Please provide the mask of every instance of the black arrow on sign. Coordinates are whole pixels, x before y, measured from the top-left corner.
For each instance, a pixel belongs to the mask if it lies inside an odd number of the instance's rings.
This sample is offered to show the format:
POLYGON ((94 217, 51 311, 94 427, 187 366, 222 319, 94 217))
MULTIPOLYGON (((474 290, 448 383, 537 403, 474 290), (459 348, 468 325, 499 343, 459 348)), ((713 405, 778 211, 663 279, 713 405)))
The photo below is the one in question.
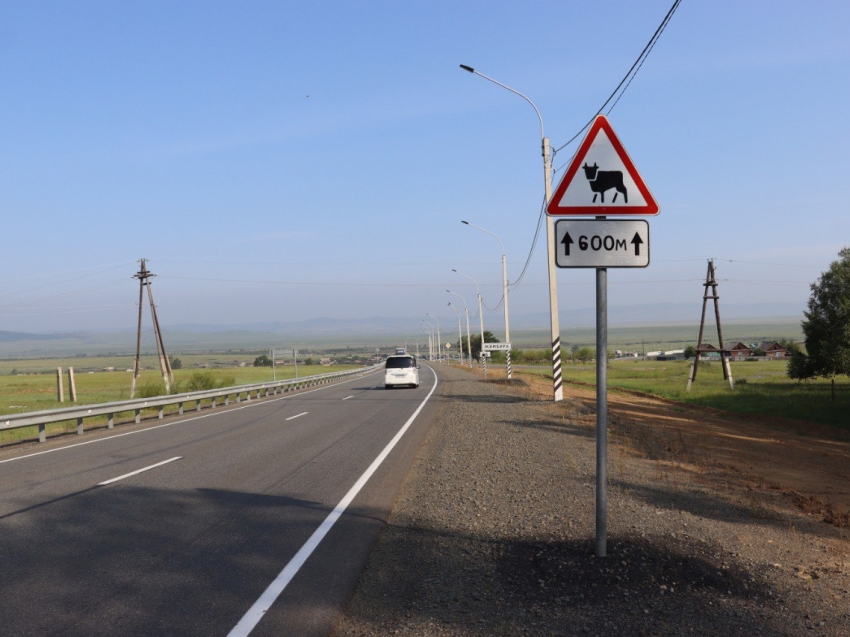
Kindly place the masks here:
POLYGON ((631 242, 634 246, 635 252, 635 256, 640 256, 640 245, 644 242, 640 237, 638 232, 636 232, 631 242))
POLYGON ((561 243, 565 245, 565 255, 570 257, 570 247, 574 242, 569 233, 566 233, 564 237, 561 242, 561 243))

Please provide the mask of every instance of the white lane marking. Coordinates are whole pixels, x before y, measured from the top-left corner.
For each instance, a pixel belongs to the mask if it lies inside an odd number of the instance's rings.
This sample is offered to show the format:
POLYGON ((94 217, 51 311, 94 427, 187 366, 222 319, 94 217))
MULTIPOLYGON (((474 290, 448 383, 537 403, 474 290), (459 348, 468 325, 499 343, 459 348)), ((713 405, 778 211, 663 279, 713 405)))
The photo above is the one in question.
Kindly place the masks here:
POLYGON ((346 400, 350 399, 354 397, 353 395, 350 395, 342 399, 343 401, 346 400))
POLYGON ((178 456, 137 470, 99 483, 97 486, 104 486, 124 479, 150 470, 175 461, 183 458, 178 456))
POLYGON ((226 414, 231 412, 263 405, 274 402, 303 396, 307 394, 336 387, 340 385, 358 380, 363 377, 357 377, 337 384, 322 386, 314 389, 259 402, 248 403, 240 407, 234 407, 223 412, 211 413, 135 430, 114 435, 46 450, 6 459, 0 460, 0 464, 7 463, 55 452, 107 441, 122 437, 151 431, 175 425, 188 423, 193 421, 226 414))
POLYGON ((372 463, 355 483, 343 498, 263 593, 229 633, 227 637, 245 637, 249 635, 320 543, 346 509, 410 427, 434 392, 438 384, 436 374, 434 374, 434 385, 417 409, 372 463))
POLYGON ((308 414, 310 412, 303 412, 296 415, 286 418, 285 421, 289 421, 300 417, 308 414))

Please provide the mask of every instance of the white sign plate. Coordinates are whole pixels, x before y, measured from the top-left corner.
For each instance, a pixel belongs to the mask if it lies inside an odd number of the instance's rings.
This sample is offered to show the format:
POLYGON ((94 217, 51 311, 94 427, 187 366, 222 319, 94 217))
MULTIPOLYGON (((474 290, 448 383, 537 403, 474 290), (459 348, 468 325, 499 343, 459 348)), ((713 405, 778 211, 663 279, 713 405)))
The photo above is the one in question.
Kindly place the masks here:
POLYGON ((649 263, 649 225, 646 220, 598 219, 561 219, 556 222, 556 266, 563 268, 610 268, 647 267, 649 263))
POLYGON ((511 350, 511 343, 483 343, 483 351, 507 351, 511 350))

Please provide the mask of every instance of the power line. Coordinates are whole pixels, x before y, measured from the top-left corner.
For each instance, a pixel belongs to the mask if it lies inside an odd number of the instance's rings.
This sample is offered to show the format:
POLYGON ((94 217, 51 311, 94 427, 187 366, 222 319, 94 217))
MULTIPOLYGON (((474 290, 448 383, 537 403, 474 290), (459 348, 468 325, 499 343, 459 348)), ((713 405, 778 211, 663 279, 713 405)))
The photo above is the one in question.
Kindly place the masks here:
POLYGON ((545 217, 545 196, 542 204, 536 228, 529 252, 524 266, 518 278, 512 285, 512 289, 516 289, 524 277, 531 261, 545 217))
MULTIPOLYGON (((562 146, 554 150, 553 156, 577 139, 590 125, 598 114, 600 114, 628 80, 628 83, 620 94, 624 93, 630 84, 631 80, 640 68, 648 55, 663 32, 682 0, 675 0, 659 26, 629 70, 611 94, 602 105, 584 126, 571 138, 562 146)), ((613 109, 613 105, 609 111, 613 109)))

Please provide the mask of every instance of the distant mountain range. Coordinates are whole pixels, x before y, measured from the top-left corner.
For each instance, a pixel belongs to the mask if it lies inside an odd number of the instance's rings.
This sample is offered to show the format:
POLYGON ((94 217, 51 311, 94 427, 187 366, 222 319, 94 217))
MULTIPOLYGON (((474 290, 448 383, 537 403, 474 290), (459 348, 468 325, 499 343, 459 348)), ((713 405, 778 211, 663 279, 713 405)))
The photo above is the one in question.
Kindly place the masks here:
MULTIPOLYGON (((340 318, 318 317, 305 320, 223 324, 189 323, 163 325, 163 331, 197 334, 236 333, 258 333, 303 336, 378 334, 393 334, 419 331, 420 322, 424 317, 376 317, 341 319, 340 318)), ((633 326, 666 325, 684 323, 699 324, 701 304, 657 303, 653 304, 609 307, 608 325, 633 326)), ((721 304, 721 317, 723 321, 736 321, 786 322, 802 320, 804 307, 795 303, 766 303, 762 304, 721 304)), ((135 332, 135 328, 127 328, 69 332, 34 333, 11 331, 0 331, 0 342, 77 339, 84 340, 95 334, 122 334, 135 332)), ((560 320, 563 327, 591 327, 595 325, 596 309, 591 307, 573 309, 561 307, 560 320)), ((510 316, 512 329, 546 329, 549 325, 549 312, 524 313, 515 311, 510 316)), ((503 320, 501 313, 485 315, 485 325, 501 325, 503 320)), ((709 303, 707 319, 714 320, 713 306, 709 303)))
MULTIPOLYGON (((218 351, 281 347, 293 347, 322 349, 402 344, 424 337, 421 327, 422 316, 392 318, 382 317, 347 319, 320 317, 308 320, 246 323, 219 325, 195 323, 163 325, 163 334, 169 351, 218 351)), ((135 351, 135 328, 81 332, 32 333, 0 330, 0 358, 89 355, 108 353, 130 354, 135 351)), ((610 328, 662 329, 666 326, 688 326, 697 329, 702 305, 669 303, 610 307, 608 320, 610 328)), ((725 304, 720 307, 724 326, 752 324, 783 324, 789 330, 797 332, 804 308, 792 303, 748 304, 725 304)), ((511 329, 517 331, 514 340, 522 340, 522 331, 539 333, 539 342, 545 343, 549 322, 548 312, 524 313, 515 311, 511 316, 511 329)), ((575 338, 575 330, 592 330, 595 323, 595 308, 566 309, 560 312, 561 330, 575 338)), ((501 313, 485 316, 485 327, 498 335, 504 332, 501 313)), ((146 325, 142 343, 145 351, 153 349, 152 330, 146 325)), ((448 341, 456 329, 456 321, 443 321, 442 330, 448 341)), ((713 329, 714 315, 713 306, 709 306, 706 318, 709 328, 713 329)), ((477 332, 478 320, 473 320, 471 328, 477 332)))
MULTIPOLYGON (((257 332, 299 335, 319 335, 402 333, 417 330, 422 317, 402 317, 398 318, 374 317, 355 319, 340 319, 325 317, 319 317, 307 320, 215 325, 193 323, 170 325, 167 329, 196 333, 233 332, 257 332)), ((701 304, 664 303, 632 306, 609 306, 609 325, 627 326, 666 325, 684 322, 698 324, 700 319, 701 304)), ((760 321, 765 322, 802 320, 803 307, 795 303, 769 303, 765 304, 721 304, 721 317, 723 321, 760 321)), ((575 327, 590 327, 595 325, 596 308, 563 309, 559 312, 561 325, 575 327)), ((549 312, 524 313, 514 311, 510 316, 511 327, 518 329, 544 329, 549 327, 549 312)), ((485 324, 503 325, 502 313, 485 315, 485 324)), ((707 319, 714 320, 713 304, 708 306, 707 319)))

